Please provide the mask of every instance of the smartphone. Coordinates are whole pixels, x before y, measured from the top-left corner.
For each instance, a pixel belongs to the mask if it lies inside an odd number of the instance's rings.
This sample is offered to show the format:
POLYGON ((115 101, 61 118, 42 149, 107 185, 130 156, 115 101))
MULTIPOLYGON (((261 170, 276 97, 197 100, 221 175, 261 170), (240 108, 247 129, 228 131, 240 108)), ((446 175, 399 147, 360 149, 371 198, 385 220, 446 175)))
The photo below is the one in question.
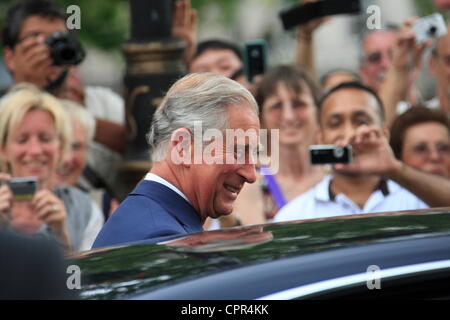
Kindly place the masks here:
POLYGON ((244 63, 245 73, 247 76, 247 80, 252 84, 253 79, 256 75, 265 74, 267 67, 267 42, 261 39, 260 40, 246 41, 244 47, 244 63))
POLYGON ((344 147, 332 145, 311 145, 309 148, 310 159, 310 163, 314 165, 335 164, 347 164, 352 162, 352 149, 351 145, 345 146, 344 147))
POLYGON ((6 182, 13 194, 14 201, 28 201, 32 199, 38 188, 38 181, 36 177, 27 177, 23 178, 13 178, 6 182))
POLYGON ((441 14, 437 13, 431 15, 420 18, 416 22, 412 27, 415 33, 415 38, 417 43, 422 43, 426 41, 431 38, 432 39, 436 39, 446 34, 447 34, 447 28, 444 20, 441 14))
POLYGON ((320 1, 302 4, 298 4, 288 9, 282 11, 278 14, 285 30, 307 23, 312 20, 328 16, 340 14, 359 14, 361 10, 360 0, 324 0, 320 1))

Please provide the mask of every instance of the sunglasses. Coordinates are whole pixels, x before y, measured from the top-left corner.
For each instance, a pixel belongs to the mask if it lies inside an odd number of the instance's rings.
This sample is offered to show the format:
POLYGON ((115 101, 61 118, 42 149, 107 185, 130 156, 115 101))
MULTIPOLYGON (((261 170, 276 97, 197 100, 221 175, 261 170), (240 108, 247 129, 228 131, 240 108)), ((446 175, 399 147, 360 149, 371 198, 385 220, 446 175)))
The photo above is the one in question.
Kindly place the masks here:
POLYGON ((387 52, 379 51, 377 51, 373 52, 366 56, 365 60, 369 63, 372 64, 378 64, 382 61, 383 55, 387 56, 390 59, 392 59, 392 50, 388 50, 387 52))

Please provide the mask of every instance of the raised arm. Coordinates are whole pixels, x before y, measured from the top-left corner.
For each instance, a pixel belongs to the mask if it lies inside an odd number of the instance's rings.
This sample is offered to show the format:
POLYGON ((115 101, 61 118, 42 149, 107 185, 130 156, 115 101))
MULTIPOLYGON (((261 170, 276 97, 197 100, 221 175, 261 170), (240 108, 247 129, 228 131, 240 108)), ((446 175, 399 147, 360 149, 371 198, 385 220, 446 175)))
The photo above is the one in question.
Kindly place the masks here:
POLYGON ((379 94, 384 104, 386 115, 386 122, 389 126, 395 118, 397 110, 397 106, 400 101, 407 101, 413 86, 415 80, 420 72, 421 58, 424 51, 430 44, 429 42, 421 44, 417 44, 415 40, 415 35, 411 27, 417 18, 410 18, 404 22, 398 34, 397 39, 393 48, 393 55, 392 62, 388 69, 385 79, 381 85, 379 94))
POLYGON ((196 33, 198 18, 197 10, 191 8, 191 4, 190 0, 183 0, 179 1, 175 1, 174 6, 172 25, 172 35, 182 40, 186 43, 186 46, 184 54, 183 59, 186 65, 189 65, 189 63, 195 53, 197 44, 197 37, 196 33))
MULTIPOLYGON (((324 17, 326 18, 316 19, 306 24, 302 25, 297 28, 296 36, 297 40, 297 46, 295 58, 295 63, 300 66, 308 70, 313 76, 317 77, 315 64, 314 53, 314 31, 322 24, 330 19, 330 17, 324 17)), ((310 2, 314 2, 318 0, 300 0, 300 2, 306 3, 310 2)))
POLYGON ((355 154, 355 160, 352 164, 346 165, 336 165, 334 169, 370 174, 380 175, 392 180, 407 189, 431 207, 441 207, 450 206, 450 180, 430 173, 423 172, 408 166, 399 160, 396 159, 390 146, 387 137, 382 130, 373 126, 361 126, 353 137, 350 142, 352 144, 355 154))

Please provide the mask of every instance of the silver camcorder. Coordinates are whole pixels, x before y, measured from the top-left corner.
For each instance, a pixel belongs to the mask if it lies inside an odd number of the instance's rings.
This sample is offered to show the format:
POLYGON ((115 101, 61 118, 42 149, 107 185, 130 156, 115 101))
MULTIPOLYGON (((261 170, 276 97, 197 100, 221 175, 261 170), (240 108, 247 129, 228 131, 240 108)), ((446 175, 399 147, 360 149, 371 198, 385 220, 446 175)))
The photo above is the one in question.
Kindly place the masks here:
POLYGON ((441 14, 437 13, 431 15, 420 18, 412 27, 415 33, 415 38, 417 43, 422 43, 430 39, 436 39, 446 34, 447 34, 447 28, 444 20, 441 14))

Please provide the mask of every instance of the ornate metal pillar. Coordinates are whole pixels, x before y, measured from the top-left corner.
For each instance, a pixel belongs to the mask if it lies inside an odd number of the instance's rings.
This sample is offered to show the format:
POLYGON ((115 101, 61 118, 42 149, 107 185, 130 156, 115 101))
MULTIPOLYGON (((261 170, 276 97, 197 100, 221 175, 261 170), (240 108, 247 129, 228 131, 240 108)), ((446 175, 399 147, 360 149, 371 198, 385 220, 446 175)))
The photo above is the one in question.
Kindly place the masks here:
POLYGON ((186 68, 182 61, 182 56, 185 44, 180 40, 171 37, 172 0, 130 0, 131 26, 131 33, 130 40, 123 45, 123 50, 126 60, 127 67, 124 79, 126 110, 127 141, 124 162, 120 171, 120 179, 124 185, 121 197, 125 197, 144 176, 151 167, 149 147, 146 140, 146 136, 149 130, 153 114, 160 102, 164 94, 175 81, 186 73, 186 68))

